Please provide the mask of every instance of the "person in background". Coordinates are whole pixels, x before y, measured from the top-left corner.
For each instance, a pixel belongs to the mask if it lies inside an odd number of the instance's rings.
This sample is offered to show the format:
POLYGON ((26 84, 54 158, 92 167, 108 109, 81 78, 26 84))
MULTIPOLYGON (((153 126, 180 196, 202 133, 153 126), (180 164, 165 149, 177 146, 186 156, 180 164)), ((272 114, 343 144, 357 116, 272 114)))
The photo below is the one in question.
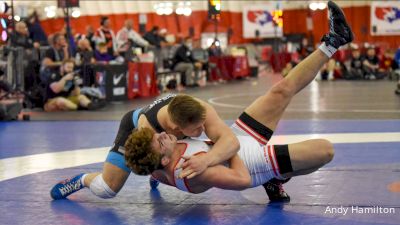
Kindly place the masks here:
POLYGON ((120 30, 118 31, 116 39, 117 47, 119 54, 124 55, 128 49, 138 47, 145 49, 150 46, 149 42, 142 38, 140 34, 133 30, 133 20, 129 19, 124 22, 124 27, 120 30), (133 46, 130 42, 129 41, 133 42, 133 46))
POLYGON ((110 54, 108 50, 107 45, 106 43, 98 43, 94 54, 95 58, 96 61, 100 63, 107 63, 115 59, 115 57, 111 54, 110 54))
POLYGON ((368 80, 372 80, 382 78, 379 74, 379 66, 380 62, 379 59, 376 54, 375 46, 371 46, 367 49, 367 53, 365 57, 363 62, 364 74, 364 79, 368 80))
POLYGON ((176 71, 183 73, 182 80, 181 78, 182 85, 190 87, 194 87, 198 86, 197 82, 199 78, 199 73, 197 72, 201 69, 202 65, 201 62, 197 62, 193 57, 192 52, 192 38, 188 37, 186 37, 183 42, 178 48, 175 53, 173 60, 174 62, 173 67, 175 72, 176 71))
POLYGON ((350 62, 350 70, 347 76, 346 75, 346 79, 351 80, 356 80, 363 79, 364 77, 363 63, 364 59, 361 55, 360 48, 359 50, 358 46, 354 46, 352 49, 351 57, 350 62))
POLYGON ((99 108, 100 105, 91 102, 90 99, 80 93, 79 80, 75 71, 74 70, 74 62, 71 58, 67 60, 63 61, 59 72, 53 73, 48 81, 47 88, 47 93, 44 108, 44 110, 48 112, 57 111, 67 111, 76 110, 80 107, 87 109, 93 110, 99 108))
POLYGON ((46 51, 45 54, 41 67, 40 76, 43 82, 46 82, 50 75, 59 71, 59 68, 63 61, 69 59, 70 57, 68 47, 68 45, 65 38, 62 34, 58 33, 57 33, 52 36, 52 44, 51 48, 46 51))
POLYGON ((94 52, 92 48, 91 47, 90 42, 87 38, 82 38, 78 40, 77 45, 77 53, 76 53, 74 58, 75 60, 75 64, 81 71, 84 86, 91 86, 96 83, 95 82, 95 73, 92 66, 90 65, 96 63, 96 60, 94 56, 94 52))
POLYGON ((110 21, 108 17, 101 17, 100 25, 101 25, 97 30, 93 39, 97 45, 100 43, 105 43, 107 50, 108 54, 112 56, 117 56, 118 54, 117 47, 117 43, 114 32, 113 31, 110 27, 110 21))
POLYGON ((27 21, 28 23, 27 24, 29 32, 29 37, 33 40, 31 41, 36 42, 38 43, 42 46, 46 46, 50 44, 49 43, 46 35, 40 23, 38 15, 36 11, 35 11, 28 17, 27 21))

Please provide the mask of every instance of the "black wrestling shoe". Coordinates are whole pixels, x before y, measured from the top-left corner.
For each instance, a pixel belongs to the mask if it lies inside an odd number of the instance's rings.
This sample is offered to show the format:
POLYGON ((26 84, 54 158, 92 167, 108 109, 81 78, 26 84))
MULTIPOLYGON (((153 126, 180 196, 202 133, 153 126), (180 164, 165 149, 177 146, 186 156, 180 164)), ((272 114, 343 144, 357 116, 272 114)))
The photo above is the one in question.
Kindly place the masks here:
POLYGON ((342 10, 334 2, 330 1, 328 2, 329 24, 329 33, 324 35, 321 40, 321 41, 326 43, 327 46, 331 46, 337 49, 341 46, 351 42, 353 40, 354 36, 349 25, 347 24, 345 16, 342 10))
POLYGON ((264 189, 265 189, 271 203, 272 202, 289 202, 290 200, 290 196, 284 191, 283 187, 283 183, 286 183, 290 178, 283 181, 282 180, 272 179, 263 185, 264 189))

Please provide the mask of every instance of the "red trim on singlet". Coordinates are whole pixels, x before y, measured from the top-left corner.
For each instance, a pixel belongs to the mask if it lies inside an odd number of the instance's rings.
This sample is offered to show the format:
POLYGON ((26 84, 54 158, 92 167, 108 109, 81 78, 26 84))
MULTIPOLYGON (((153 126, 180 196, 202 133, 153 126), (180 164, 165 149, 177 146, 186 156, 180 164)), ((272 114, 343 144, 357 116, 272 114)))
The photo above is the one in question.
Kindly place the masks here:
POLYGON ((274 148, 274 145, 271 145, 271 151, 274 151, 274 155, 276 164, 277 173, 280 175, 280 170, 277 158, 276 157, 276 152, 274 148))
MULTIPOLYGON (((190 188, 187 182, 187 178, 185 176, 184 181, 184 183, 187 189, 190 193, 193 193, 190 188)), ((208 153, 204 151, 200 151, 202 152, 199 152, 192 155, 195 156, 201 154, 208 153)))
MULTIPOLYGON (((176 167, 179 162, 181 158, 179 158, 175 164, 173 168, 174 168, 174 170, 172 174, 173 174, 173 186, 177 187, 176 186, 175 179, 175 171, 176 167)), ((182 154, 181 153, 181 157, 184 155, 187 149, 188 145, 187 143, 182 142, 180 143, 185 144, 185 148, 182 154)))
POLYGON ((276 169, 275 164, 271 156, 272 152, 271 154, 271 149, 269 145, 268 148, 268 153, 269 157, 273 170, 274 174, 277 176, 279 175, 276 173, 276 169))
POLYGON ((266 142, 269 141, 265 138, 266 141, 265 141, 261 139, 260 138, 260 137, 254 135, 256 134, 262 137, 262 135, 261 135, 255 131, 250 127, 244 123, 244 122, 239 119, 238 118, 236 122, 235 122, 237 125, 245 131, 259 142, 264 145, 268 143, 266 142), (252 133, 247 130, 250 130, 254 132, 255 134, 252 133), (237 122, 238 121, 240 121, 243 125, 237 122), (245 127, 243 126, 244 125, 247 127, 245 127))

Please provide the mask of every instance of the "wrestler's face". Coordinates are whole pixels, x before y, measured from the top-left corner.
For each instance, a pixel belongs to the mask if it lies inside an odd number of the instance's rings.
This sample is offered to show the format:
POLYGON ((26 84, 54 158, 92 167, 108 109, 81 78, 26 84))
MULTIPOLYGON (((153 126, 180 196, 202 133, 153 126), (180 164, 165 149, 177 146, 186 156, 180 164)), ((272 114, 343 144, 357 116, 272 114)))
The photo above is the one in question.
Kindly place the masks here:
POLYGON ((192 137, 199 137, 205 129, 204 125, 205 121, 200 122, 195 124, 192 124, 184 128, 180 128, 180 129, 185 136, 192 137))
POLYGON ((161 133, 155 133, 153 137, 152 146, 154 150, 162 154, 162 156, 170 157, 172 153, 176 146, 177 142, 177 138, 173 135, 163 132, 161 133))

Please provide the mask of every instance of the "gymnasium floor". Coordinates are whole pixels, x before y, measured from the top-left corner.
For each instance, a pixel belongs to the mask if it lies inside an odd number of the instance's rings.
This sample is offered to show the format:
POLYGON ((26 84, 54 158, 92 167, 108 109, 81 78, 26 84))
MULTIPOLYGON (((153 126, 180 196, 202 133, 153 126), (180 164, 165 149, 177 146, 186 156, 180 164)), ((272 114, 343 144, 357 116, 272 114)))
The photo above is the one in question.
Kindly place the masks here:
MULTIPOLYGON (((199 195, 188 194, 163 185, 156 191, 151 191, 148 185, 148 177, 131 176, 116 198, 108 200, 98 199, 86 189, 70 196, 68 200, 51 201, 49 189, 58 181, 79 173, 99 171, 116 134, 120 118, 127 110, 147 104, 155 99, 143 99, 122 103, 113 103, 97 112, 44 113, 39 111, 29 112, 33 121, 0 123, 0 224, 192 224, 381 224, 400 224, 400 97, 394 95, 395 83, 388 81, 341 81, 329 82, 315 81, 295 97, 289 106, 271 142, 278 143, 289 143, 318 137, 327 138, 334 143, 336 154, 333 161, 313 174, 294 178, 284 186, 291 197, 291 202, 284 204, 270 204, 263 188, 256 188, 238 192, 214 189, 199 195)), ((226 123, 231 124, 244 108, 281 78, 277 74, 263 74, 262 78, 239 81, 215 86, 211 85, 203 89, 195 89, 185 92, 212 103, 226 123)))

